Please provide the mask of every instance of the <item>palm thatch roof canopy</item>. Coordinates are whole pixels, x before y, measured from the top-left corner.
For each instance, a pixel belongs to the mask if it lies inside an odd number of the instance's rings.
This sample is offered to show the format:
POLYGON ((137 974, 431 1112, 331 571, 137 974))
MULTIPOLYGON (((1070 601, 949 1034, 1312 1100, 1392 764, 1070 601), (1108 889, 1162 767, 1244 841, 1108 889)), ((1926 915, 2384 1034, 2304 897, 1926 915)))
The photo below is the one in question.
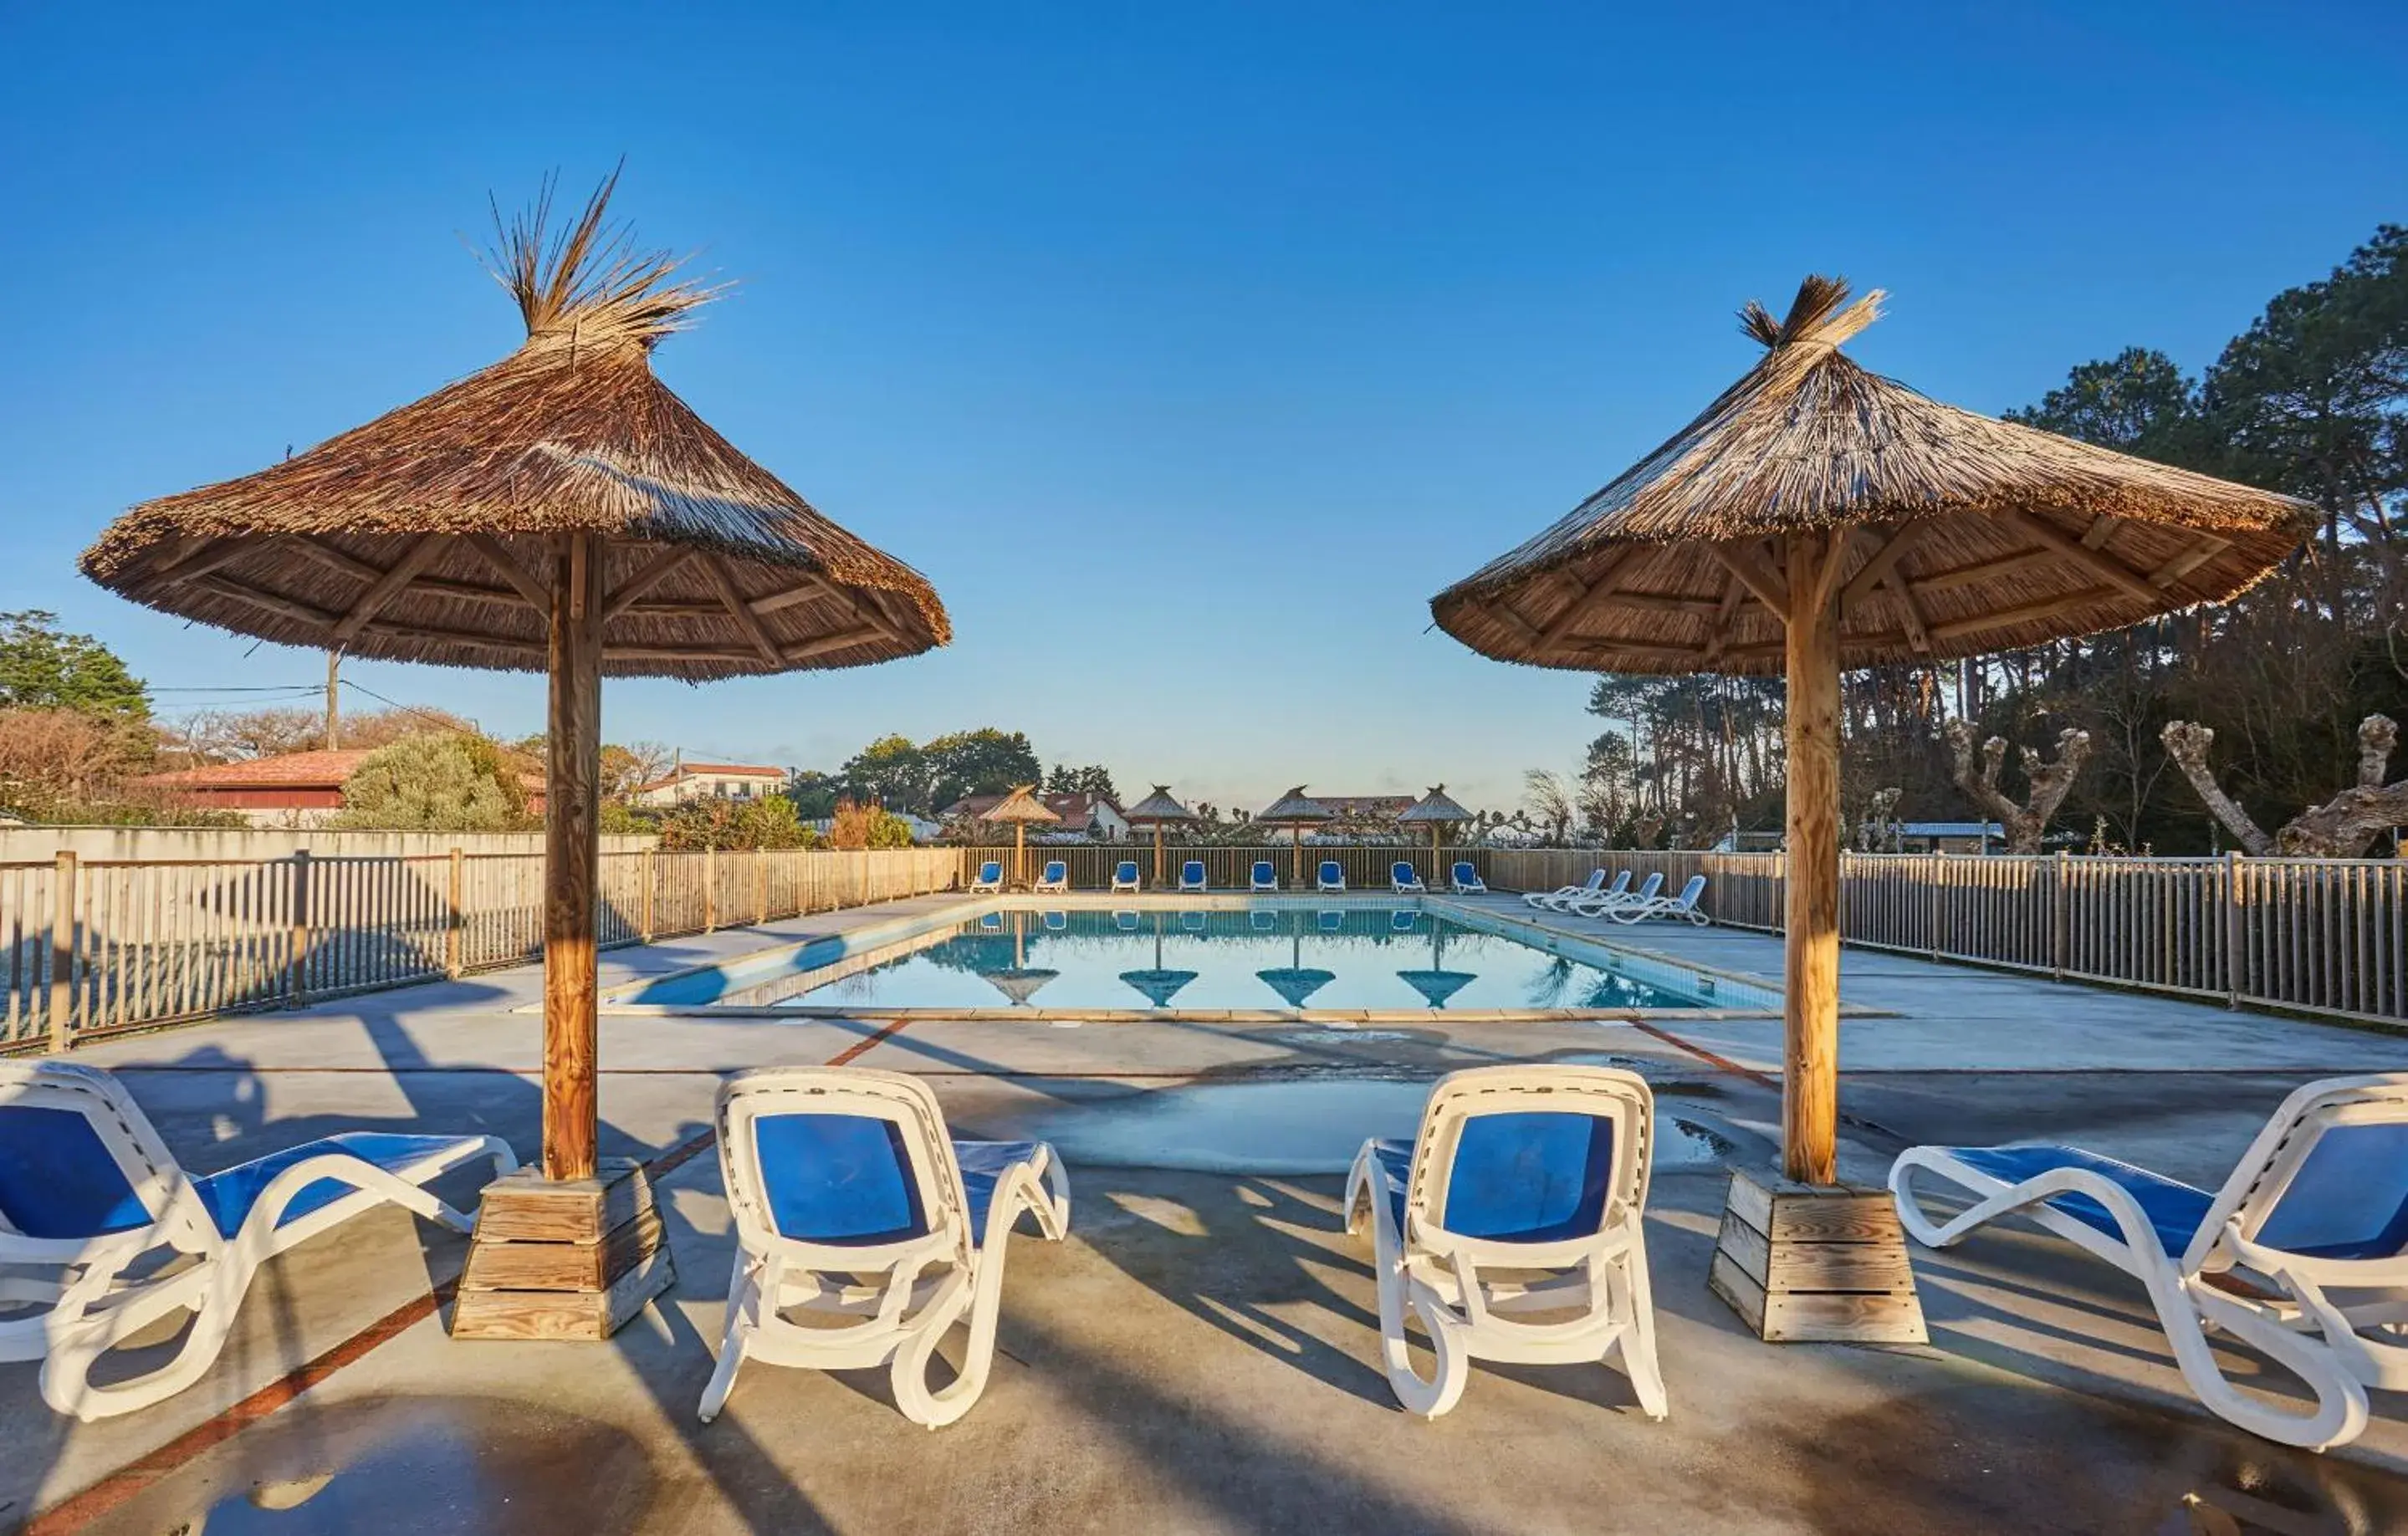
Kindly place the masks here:
POLYGON ((982 821, 995 823, 1057 823, 1061 818, 1034 796, 1035 785, 1015 786, 1004 799, 976 818, 982 821))
POLYGON ((1473 815, 1446 794, 1442 784, 1431 788, 1423 799, 1397 816, 1398 823, 1423 823, 1467 824, 1473 819, 1473 815))
POLYGON ((1257 821, 1292 823, 1330 819, 1333 814, 1327 807, 1307 796, 1303 786, 1299 785, 1289 791, 1256 818, 1257 821))
POLYGON ((1432 599, 1437 623, 1468 645, 1496 659, 1608 672, 1778 674, 1784 669, 1782 542, 1798 532, 1823 532, 1845 544, 1828 579, 1840 600, 1840 661, 1849 667, 1956 658, 2129 625, 2164 612, 2232 598, 2293 549, 2314 515, 2304 504, 1942 405, 1858 365, 1837 348, 1879 316, 1879 291, 1851 304, 1844 281, 1816 277, 1804 281, 1785 320, 1750 304, 1742 328, 1767 349, 1756 365, 1686 426, 1549 529, 1432 599))
POLYGON ((1150 795, 1124 813, 1124 818, 1133 825, 1159 825, 1171 822, 1189 822, 1196 819, 1192 812, 1172 796, 1167 785, 1154 785, 1150 795))
POLYGON ((545 671, 552 550, 562 534, 601 534, 605 604, 603 672, 703 678, 872 662, 918 653, 951 638, 938 596, 915 571, 847 533, 726 441, 652 374, 651 354, 712 292, 674 278, 672 258, 635 249, 628 230, 604 221, 614 173, 566 232, 547 235, 550 186, 529 213, 497 231, 494 274, 520 306, 527 340, 506 359, 260 473, 146 503, 122 515, 81 558, 90 578, 144 605, 265 639, 380 658, 503 670, 545 671))

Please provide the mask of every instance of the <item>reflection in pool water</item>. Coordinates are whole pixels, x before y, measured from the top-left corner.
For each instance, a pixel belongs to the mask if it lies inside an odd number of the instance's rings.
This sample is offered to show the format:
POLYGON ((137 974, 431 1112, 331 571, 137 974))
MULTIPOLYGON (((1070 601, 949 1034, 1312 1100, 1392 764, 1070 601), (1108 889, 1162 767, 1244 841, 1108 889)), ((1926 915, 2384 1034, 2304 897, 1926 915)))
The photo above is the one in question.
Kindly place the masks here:
POLYGON ((842 974, 800 992, 781 985, 776 1000, 812 1006, 1186 1010, 1288 1008, 1405 1010, 1682 1008, 1713 1004, 1710 981, 1690 993, 1649 984, 1412 908, 1355 905, 1341 909, 997 911, 911 942, 878 963, 840 967, 842 974))

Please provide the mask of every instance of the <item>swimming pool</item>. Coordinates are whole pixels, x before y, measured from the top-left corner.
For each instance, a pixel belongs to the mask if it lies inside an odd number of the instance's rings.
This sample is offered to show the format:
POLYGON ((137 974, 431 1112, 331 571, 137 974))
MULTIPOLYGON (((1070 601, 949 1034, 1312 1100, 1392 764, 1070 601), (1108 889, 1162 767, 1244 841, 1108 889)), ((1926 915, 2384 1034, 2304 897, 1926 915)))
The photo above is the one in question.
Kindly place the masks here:
POLYGON ((1778 1008, 1778 993, 1744 978, 1717 975, 1479 911, 1415 900, 1321 904, 1289 898, 1200 905, 1151 903, 1109 908, 1009 899, 833 948, 827 940, 665 976, 613 998, 639 1009, 720 1007, 877 1011, 1184 1014, 1199 1012, 1567 1013, 1778 1008))

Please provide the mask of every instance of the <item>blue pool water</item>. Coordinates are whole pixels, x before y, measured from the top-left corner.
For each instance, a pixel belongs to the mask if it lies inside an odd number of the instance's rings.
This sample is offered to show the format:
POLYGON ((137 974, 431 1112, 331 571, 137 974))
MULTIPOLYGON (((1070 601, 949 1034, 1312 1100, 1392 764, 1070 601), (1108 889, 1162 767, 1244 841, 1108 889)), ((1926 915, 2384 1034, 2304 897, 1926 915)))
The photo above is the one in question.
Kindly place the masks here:
POLYGON ((1188 1010, 1312 1008, 1357 1010, 1627 1009, 1762 1005, 1759 1000, 1731 996, 1729 984, 1640 963, 1643 982, 1604 955, 1561 956, 1405 904, 1319 909, 1292 905, 1237 910, 1172 909, 1048 911, 1036 907, 991 912, 810 971, 792 962, 766 974, 741 968, 663 979, 625 1001, 642 1003, 898 1008, 1188 1010))

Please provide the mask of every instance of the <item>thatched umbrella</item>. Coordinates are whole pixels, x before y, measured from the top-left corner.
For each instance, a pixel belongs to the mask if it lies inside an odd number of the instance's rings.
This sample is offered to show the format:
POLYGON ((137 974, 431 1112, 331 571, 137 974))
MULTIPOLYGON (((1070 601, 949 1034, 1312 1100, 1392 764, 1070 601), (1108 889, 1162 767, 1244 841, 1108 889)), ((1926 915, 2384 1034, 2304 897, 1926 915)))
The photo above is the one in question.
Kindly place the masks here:
POLYGON ((1134 826, 1152 825, 1154 848, 1154 879, 1156 886, 1161 886, 1166 879, 1163 829, 1167 823, 1192 823, 1197 818, 1170 794, 1168 786, 1156 784, 1150 795, 1125 813, 1125 819, 1134 826))
POLYGON ((1030 823, 1058 823, 1061 818, 1035 797, 1033 784, 1013 787, 1003 800, 977 818, 982 821, 995 823, 1009 822, 1013 825, 1015 837, 1014 883, 1025 886, 1028 883, 1025 869, 1025 826, 1030 823))
POLYGON ((1473 818, 1470 813, 1444 793, 1443 784, 1430 787, 1424 798, 1397 817, 1398 824, 1426 823, 1430 828, 1432 861, 1431 882, 1436 882, 1440 877, 1441 836, 1445 826, 1466 824, 1473 818))
POLYGON ((565 234, 547 234, 550 187, 526 216, 497 231, 496 275, 518 304, 528 337, 506 359, 260 473, 140 505, 121 517, 81 559, 90 578, 146 606, 281 643, 408 661, 548 674, 543 1172, 552 1181, 584 1180, 596 1173, 595 901, 596 896, 600 676, 669 676, 692 681, 877 661, 916 654, 951 637, 938 596, 915 572, 839 528, 718 434, 651 372, 652 348, 710 295, 604 220, 614 175, 565 234))
POLYGON ((1293 789, 1256 818, 1272 824, 1286 823, 1291 827, 1295 840, 1293 869, 1293 883, 1299 888, 1304 884, 1302 875, 1304 831, 1306 825, 1329 819, 1332 814, 1328 808, 1306 796, 1303 785, 1293 789))
POLYGON ((1928 663, 2118 627, 2243 591, 2295 548, 2309 512, 2300 503, 1949 407, 1863 369, 1836 348, 1878 316, 1878 292, 1852 305, 1843 281, 1810 277, 1783 320, 1750 304, 1742 323, 1767 354, 1692 422, 1548 530, 1433 599, 1437 623, 1474 648, 1498 659, 1594 672, 1786 674, 1788 796, 1784 1163, 1791 1179, 1828 1185, 1835 1178, 1837 994, 1839 679, 1842 667, 1928 663))

